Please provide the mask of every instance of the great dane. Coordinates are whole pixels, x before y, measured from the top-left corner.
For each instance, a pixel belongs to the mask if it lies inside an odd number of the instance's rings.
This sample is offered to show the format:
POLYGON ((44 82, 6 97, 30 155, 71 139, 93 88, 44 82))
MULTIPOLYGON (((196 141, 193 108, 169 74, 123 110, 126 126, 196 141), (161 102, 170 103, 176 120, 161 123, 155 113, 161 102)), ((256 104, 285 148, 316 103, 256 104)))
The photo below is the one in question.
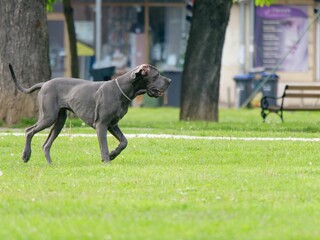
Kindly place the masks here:
POLYGON ((44 82, 38 83, 29 88, 22 87, 18 82, 11 64, 9 64, 11 75, 17 89, 24 93, 29 94, 40 89, 38 94, 39 112, 38 121, 33 125, 25 130, 26 140, 22 158, 24 162, 28 162, 31 155, 31 142, 34 135, 45 128, 52 127, 48 137, 42 147, 46 158, 49 164, 52 162, 50 154, 50 149, 53 142, 57 137, 61 131, 65 123, 67 116, 67 110, 72 111, 87 124, 96 130, 99 143, 102 161, 107 163, 116 158, 127 145, 127 140, 118 126, 118 122, 127 112, 131 102, 136 96, 146 93, 151 97, 158 97, 162 96, 169 86, 171 80, 161 75, 156 68, 148 64, 143 64, 134 68, 116 79, 104 82, 95 82, 86 80, 71 78, 57 78, 44 82), (113 152, 109 153, 107 142, 107 129, 120 143, 113 152))

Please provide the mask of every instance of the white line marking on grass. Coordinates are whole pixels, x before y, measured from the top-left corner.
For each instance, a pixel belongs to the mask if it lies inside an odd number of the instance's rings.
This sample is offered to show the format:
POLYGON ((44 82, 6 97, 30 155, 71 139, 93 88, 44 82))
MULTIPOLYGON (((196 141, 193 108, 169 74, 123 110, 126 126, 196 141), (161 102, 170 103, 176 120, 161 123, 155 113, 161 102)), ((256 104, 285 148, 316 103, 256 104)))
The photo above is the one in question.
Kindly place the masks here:
MULTIPOLYGON (((320 142, 320 138, 308 138, 286 137, 230 137, 208 136, 193 136, 181 135, 159 134, 126 134, 124 135, 128 138, 150 138, 169 139, 173 139, 196 140, 213 140, 246 141, 290 141, 311 142, 320 142)), ((63 133, 65 134, 61 134, 58 136, 65 137, 96 137, 96 134, 69 134, 63 133)), ((0 133, 0 136, 24 136, 24 133, 0 133)), ((48 136, 48 134, 47 134, 39 133, 41 134, 37 134, 34 136, 48 136)))

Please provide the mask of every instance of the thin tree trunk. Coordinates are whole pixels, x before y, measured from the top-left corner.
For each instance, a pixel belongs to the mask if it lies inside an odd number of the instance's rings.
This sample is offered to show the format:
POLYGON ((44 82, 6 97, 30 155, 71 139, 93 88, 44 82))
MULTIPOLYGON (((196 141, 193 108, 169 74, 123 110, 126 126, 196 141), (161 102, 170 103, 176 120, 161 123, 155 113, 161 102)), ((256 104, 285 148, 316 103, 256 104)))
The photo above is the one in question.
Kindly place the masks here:
POLYGON ((38 82, 45 81, 50 79, 49 48, 45 0, 1 0, 0 3, 0 120, 8 124, 12 124, 24 118, 36 117, 37 113, 36 94, 28 95, 18 92, 15 88, 9 72, 8 64, 11 63, 13 66, 19 81, 24 87, 29 87, 38 82))
POLYGON ((228 25, 232 0, 200 0, 195 2, 189 38, 186 53, 184 68, 182 76, 181 103, 180 120, 193 120, 218 121, 219 88, 220 84, 220 76, 222 53, 227 25, 228 25))
POLYGON ((73 15, 73 9, 70 0, 63 0, 63 5, 65 18, 66 20, 69 38, 70 51, 71 57, 71 71, 72 77, 79 78, 78 61, 77 47, 76 42, 77 44, 75 29, 73 15))

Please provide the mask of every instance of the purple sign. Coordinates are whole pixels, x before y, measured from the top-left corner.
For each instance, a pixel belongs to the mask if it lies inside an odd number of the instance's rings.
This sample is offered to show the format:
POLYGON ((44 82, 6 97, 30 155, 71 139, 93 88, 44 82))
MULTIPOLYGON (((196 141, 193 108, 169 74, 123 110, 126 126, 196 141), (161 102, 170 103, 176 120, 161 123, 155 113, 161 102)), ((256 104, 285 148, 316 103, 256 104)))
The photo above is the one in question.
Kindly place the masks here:
POLYGON ((308 38, 306 33, 298 44, 296 44, 298 40, 302 35, 306 29, 308 24, 307 6, 289 6, 276 5, 268 7, 256 7, 255 18, 255 67, 263 67, 268 70, 273 69, 285 55, 289 53, 283 63, 278 70, 288 72, 304 72, 308 70, 308 38))

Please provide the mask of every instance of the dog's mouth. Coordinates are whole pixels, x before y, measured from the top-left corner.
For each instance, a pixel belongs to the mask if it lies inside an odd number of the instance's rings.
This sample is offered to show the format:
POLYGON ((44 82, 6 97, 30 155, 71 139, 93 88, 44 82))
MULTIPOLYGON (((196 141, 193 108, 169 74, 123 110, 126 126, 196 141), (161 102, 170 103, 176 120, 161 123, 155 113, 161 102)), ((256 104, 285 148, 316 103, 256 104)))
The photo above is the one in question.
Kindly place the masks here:
POLYGON ((155 88, 151 88, 147 90, 147 92, 148 96, 153 97, 160 97, 164 95, 164 90, 160 90, 155 88))

